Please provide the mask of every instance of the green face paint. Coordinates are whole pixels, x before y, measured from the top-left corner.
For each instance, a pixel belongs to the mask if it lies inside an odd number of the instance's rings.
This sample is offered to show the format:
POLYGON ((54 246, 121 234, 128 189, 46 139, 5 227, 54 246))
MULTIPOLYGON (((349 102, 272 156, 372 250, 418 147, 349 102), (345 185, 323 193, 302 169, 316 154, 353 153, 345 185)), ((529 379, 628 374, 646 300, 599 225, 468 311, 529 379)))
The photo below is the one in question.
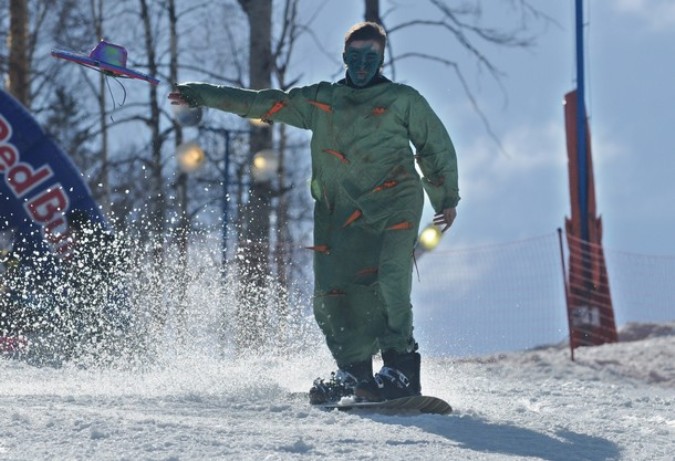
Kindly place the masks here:
POLYGON ((343 55, 344 61, 347 67, 347 72, 352 82, 357 86, 362 87, 368 84, 378 72, 382 64, 383 59, 383 55, 373 43, 360 47, 349 46, 343 55))

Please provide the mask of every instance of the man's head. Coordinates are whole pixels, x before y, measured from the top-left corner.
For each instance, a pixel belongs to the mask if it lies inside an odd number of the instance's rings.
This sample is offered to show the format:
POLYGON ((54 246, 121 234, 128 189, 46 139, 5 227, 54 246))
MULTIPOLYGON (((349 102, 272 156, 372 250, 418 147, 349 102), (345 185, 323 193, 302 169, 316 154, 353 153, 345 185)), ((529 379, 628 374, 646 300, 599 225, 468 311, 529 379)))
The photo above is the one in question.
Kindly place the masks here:
POLYGON ((343 60, 347 68, 347 72, 351 80, 355 85, 360 87, 365 86, 378 74, 383 64, 384 56, 384 51, 386 44, 386 33, 380 25, 372 22, 363 22, 352 26, 345 36, 345 45, 343 55, 343 60))

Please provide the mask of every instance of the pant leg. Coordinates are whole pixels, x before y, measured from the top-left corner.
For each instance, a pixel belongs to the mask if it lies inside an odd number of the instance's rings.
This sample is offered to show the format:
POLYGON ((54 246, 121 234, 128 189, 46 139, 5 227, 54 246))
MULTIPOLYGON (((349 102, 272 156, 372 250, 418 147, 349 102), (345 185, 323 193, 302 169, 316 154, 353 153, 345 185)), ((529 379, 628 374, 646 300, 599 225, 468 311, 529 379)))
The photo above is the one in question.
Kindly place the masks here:
POLYGON ((419 227, 419 215, 413 210, 407 210, 395 215, 390 222, 393 223, 384 231, 382 248, 379 267, 379 285, 385 308, 386 318, 386 327, 383 334, 379 339, 379 345, 382 351, 393 350, 400 352, 410 351, 414 347, 413 330, 413 315, 411 301, 413 266, 413 253, 419 227), (400 223, 409 223, 409 226, 395 227, 400 223))
POLYGON ((327 253, 318 252, 315 256, 315 292, 314 311, 315 317, 326 338, 326 342, 338 364, 367 358, 379 349, 406 352, 414 346, 411 298, 413 264, 412 257, 421 217, 423 198, 421 188, 411 188, 408 193, 398 195, 397 199, 382 205, 393 208, 384 221, 370 222, 359 221, 349 226, 342 225, 351 210, 343 210, 342 214, 334 211, 329 215, 315 215, 315 245, 327 249, 327 253))
POLYGON ((328 346, 339 367, 370 359, 377 351, 377 338, 383 333, 386 323, 383 302, 379 288, 376 284, 381 244, 381 236, 363 223, 351 226, 343 225, 350 211, 329 213, 319 206, 315 208, 315 249, 314 264, 315 282, 313 308, 315 319, 325 337, 328 346))
POLYGON ((371 287, 353 285, 346 294, 315 296, 314 301, 314 313, 317 323, 324 334, 327 345, 339 368, 344 368, 351 364, 370 360, 378 349, 377 338, 384 332, 385 320, 379 297, 376 290, 371 287))

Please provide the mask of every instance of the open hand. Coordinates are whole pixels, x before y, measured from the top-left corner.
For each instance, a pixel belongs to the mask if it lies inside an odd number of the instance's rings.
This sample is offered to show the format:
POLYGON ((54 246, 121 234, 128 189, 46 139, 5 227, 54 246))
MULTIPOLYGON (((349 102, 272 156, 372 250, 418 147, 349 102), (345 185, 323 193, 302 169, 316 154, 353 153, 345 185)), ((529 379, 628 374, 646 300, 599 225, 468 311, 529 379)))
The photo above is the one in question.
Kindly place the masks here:
POLYGON ((168 98, 171 102, 172 105, 181 105, 188 106, 190 105, 186 98, 179 92, 181 91, 173 91, 169 93, 168 98))
POLYGON ((446 208, 441 212, 436 214, 433 220, 434 224, 440 227, 444 225, 441 232, 444 232, 451 227, 457 215, 456 208, 446 208))

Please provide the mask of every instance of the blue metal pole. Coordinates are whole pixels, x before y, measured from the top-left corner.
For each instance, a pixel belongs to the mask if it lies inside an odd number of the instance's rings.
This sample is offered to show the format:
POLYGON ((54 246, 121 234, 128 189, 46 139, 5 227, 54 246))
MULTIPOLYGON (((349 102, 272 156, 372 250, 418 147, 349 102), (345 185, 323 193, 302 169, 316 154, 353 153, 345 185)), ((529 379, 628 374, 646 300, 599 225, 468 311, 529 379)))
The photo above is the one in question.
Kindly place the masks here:
POLYGON ((222 275, 224 279, 227 275, 227 263, 228 265, 227 254, 228 227, 229 221, 229 189, 230 141, 230 133, 228 130, 224 130, 225 150, 223 184, 223 202, 222 225, 222 246, 221 250, 222 256, 222 275))
POLYGON ((579 202, 581 230, 581 239, 586 242, 589 242, 588 190, 589 186, 588 182, 587 159, 587 129, 585 103, 584 62, 584 35, 583 12, 583 0, 576 0, 576 50, 577 72, 577 153, 579 188, 578 194, 579 202))

